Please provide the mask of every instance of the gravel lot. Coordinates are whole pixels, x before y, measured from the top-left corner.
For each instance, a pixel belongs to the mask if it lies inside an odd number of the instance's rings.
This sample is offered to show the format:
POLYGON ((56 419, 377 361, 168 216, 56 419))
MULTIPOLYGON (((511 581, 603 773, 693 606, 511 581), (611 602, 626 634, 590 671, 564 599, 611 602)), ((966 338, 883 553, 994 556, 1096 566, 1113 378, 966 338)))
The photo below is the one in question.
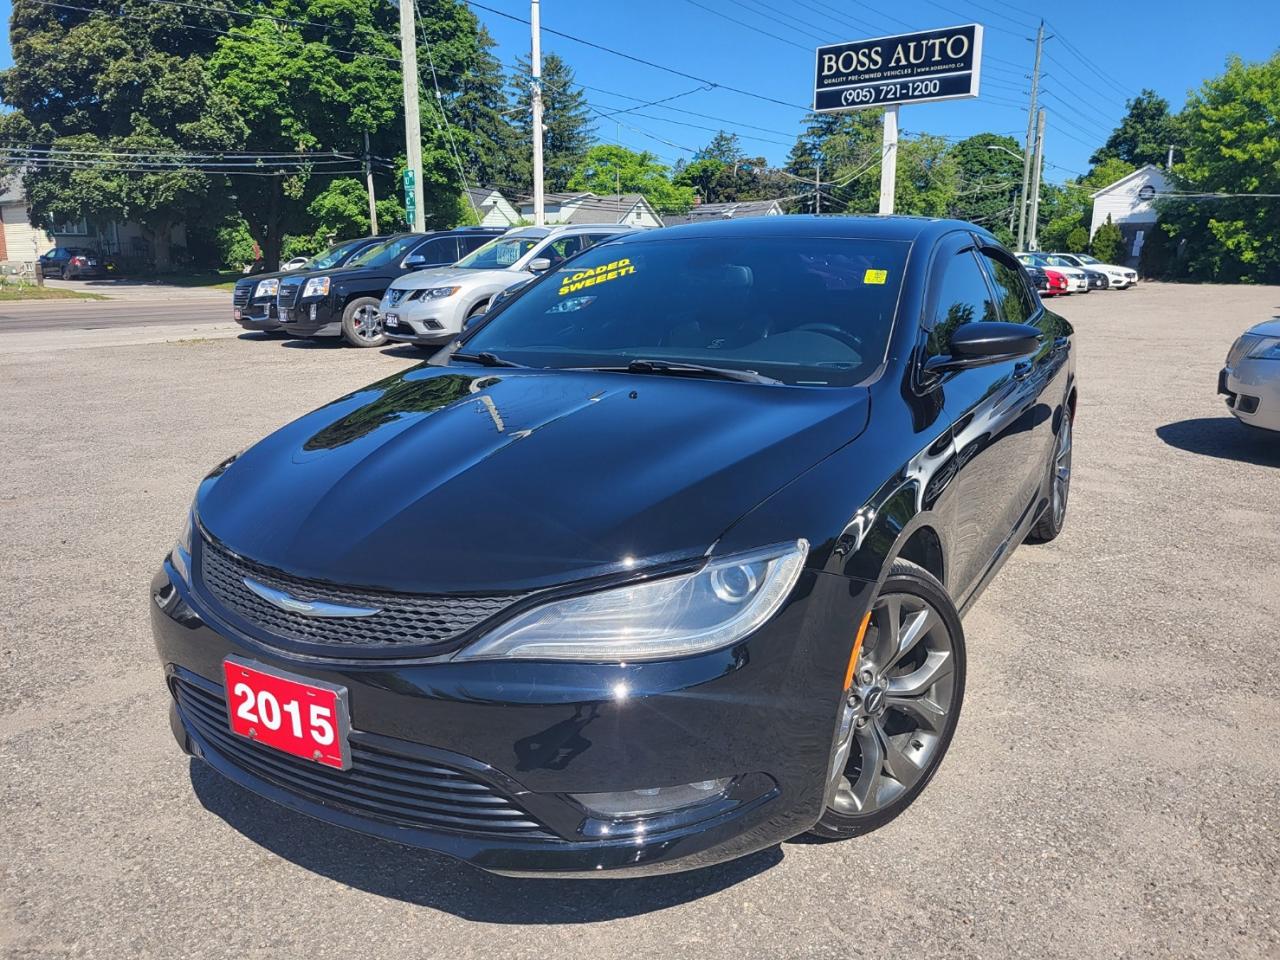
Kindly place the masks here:
POLYGON ((677 877, 612 882, 521 881, 492 877, 440 858, 287 816, 181 756, 167 729, 165 692, 147 628, 147 583, 176 534, 197 480, 217 460, 323 401, 417 361, 413 355, 233 337, 93 347, 57 337, 0 357, 0 838, 0 955, 8 957, 544 957, 554 955, 661 957, 1275 957, 1280 949, 1280 664, 1280 437, 1251 434, 1231 420, 1213 389, 1228 344, 1246 326, 1280 312, 1280 289, 1154 286, 1055 303, 1077 325, 1081 387, 1071 519, 1058 542, 1019 550, 967 619, 971 670, 964 714, 951 752, 931 787, 909 813, 870 837, 839 844, 790 843, 731 865, 677 877))

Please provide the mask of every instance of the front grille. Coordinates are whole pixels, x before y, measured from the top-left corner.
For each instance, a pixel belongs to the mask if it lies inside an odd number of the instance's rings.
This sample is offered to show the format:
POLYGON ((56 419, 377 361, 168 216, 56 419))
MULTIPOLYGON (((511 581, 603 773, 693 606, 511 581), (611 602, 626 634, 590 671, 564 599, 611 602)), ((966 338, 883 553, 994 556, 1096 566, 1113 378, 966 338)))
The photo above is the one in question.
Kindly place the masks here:
POLYGON ((297 298, 298 292, 303 285, 303 280, 299 278, 281 280, 277 293, 277 308, 288 308, 293 307, 297 298))
POLYGON ((389 740, 355 731, 350 732, 351 770, 341 771, 286 754, 236 736, 229 731, 223 688, 214 684, 181 676, 174 678, 174 695, 190 730, 228 762, 249 773, 311 801, 375 819, 416 828, 533 839, 556 839, 543 825, 493 787, 458 770, 420 759, 409 743, 402 754, 379 747, 389 740))
POLYGON ((254 284, 237 284, 234 289, 233 294, 233 307, 242 308, 246 306, 250 298, 254 284))
POLYGON ((392 288, 387 291, 386 297, 388 305, 395 306, 399 304, 405 295, 406 291, 402 289, 392 288))
POLYGON ((266 635, 265 640, 279 639, 330 648, 323 653, 353 655, 401 655, 444 646, 505 609, 524 595, 419 595, 351 589, 285 575, 236 555, 204 538, 201 543, 200 575, 205 587, 225 608, 266 635), (363 617, 331 618, 309 616, 277 608, 244 585, 246 577, 301 600, 318 600, 341 605, 379 608, 379 613, 363 617))

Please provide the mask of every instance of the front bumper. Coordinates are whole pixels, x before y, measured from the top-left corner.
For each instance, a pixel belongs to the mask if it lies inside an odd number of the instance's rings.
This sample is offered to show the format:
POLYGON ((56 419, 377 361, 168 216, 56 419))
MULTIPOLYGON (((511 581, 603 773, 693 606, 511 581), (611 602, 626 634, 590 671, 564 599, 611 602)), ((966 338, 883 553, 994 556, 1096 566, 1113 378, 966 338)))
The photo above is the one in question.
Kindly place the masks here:
MULTIPOLYGON (((504 874, 600 876, 602 872, 661 873, 710 865, 763 849, 811 828, 822 812, 825 776, 853 625, 870 601, 873 584, 807 571, 790 601, 767 625, 733 648, 676 661, 626 664, 295 659, 235 631, 166 564, 152 585, 151 624, 174 698, 172 722, 180 744, 229 779, 284 806, 339 826, 446 854, 487 870, 504 874), (347 688, 351 713, 353 768, 348 774, 299 761, 307 770, 289 776, 278 753, 228 734, 219 684, 223 659, 232 654, 347 688), (533 827, 522 834, 497 831, 464 815, 438 823, 388 808, 379 788, 358 781, 362 753, 371 751, 370 769, 426 763, 454 771, 524 814, 533 827), (721 799, 641 820, 608 821, 594 818, 567 795, 673 786, 724 777, 736 778, 721 799)), ((399 784, 391 795, 400 799, 413 788, 399 784)))
POLYGON ((1228 408, 1237 419, 1251 426, 1274 431, 1280 431, 1280 362, 1274 360, 1245 358, 1221 370, 1218 379, 1218 393, 1225 396, 1228 408))
POLYGON ((279 306, 280 329, 292 336, 303 337, 336 337, 341 335, 342 310, 330 296, 320 299, 304 300, 293 306, 279 306))

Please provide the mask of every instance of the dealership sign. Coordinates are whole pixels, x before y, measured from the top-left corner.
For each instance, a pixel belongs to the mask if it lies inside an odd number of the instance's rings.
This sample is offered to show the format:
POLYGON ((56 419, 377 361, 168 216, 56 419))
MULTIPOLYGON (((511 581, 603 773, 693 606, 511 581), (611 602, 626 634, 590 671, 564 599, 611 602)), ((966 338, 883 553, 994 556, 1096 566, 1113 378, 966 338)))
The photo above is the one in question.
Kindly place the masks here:
POLYGON ((825 46, 817 48, 814 110, 820 112, 833 112, 882 106, 977 97, 979 88, 983 28, 979 23, 825 46))

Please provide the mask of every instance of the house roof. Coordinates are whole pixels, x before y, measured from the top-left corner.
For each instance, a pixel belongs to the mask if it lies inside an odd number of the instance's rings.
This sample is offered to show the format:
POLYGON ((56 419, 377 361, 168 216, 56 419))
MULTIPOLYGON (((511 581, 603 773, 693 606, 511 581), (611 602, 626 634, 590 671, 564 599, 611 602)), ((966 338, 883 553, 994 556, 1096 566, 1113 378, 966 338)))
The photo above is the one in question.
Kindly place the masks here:
POLYGON ((16 174, 0 180, 0 203, 9 203, 24 202, 26 198, 21 176, 16 174))
POLYGON ((1140 179, 1150 178, 1153 173, 1161 182, 1167 182, 1167 177, 1162 169, 1152 164, 1146 164, 1112 183, 1101 188, 1090 195, 1091 200, 1104 194, 1116 192, 1124 186, 1140 179))
POLYGON ((782 212, 780 204, 775 200, 748 201, 702 204, 693 208, 683 215, 664 217, 665 222, 670 225, 700 222, 717 219, 724 219, 771 215, 782 212))
MULTIPOLYGON (((598 196, 590 192, 572 193, 547 193, 544 198, 545 205, 562 208, 561 222, 567 224, 598 223, 610 220, 620 223, 633 208, 642 204, 657 216, 655 210, 644 195, 637 193, 598 196)), ((521 208, 529 207, 533 201, 533 197, 522 197, 521 208)))

